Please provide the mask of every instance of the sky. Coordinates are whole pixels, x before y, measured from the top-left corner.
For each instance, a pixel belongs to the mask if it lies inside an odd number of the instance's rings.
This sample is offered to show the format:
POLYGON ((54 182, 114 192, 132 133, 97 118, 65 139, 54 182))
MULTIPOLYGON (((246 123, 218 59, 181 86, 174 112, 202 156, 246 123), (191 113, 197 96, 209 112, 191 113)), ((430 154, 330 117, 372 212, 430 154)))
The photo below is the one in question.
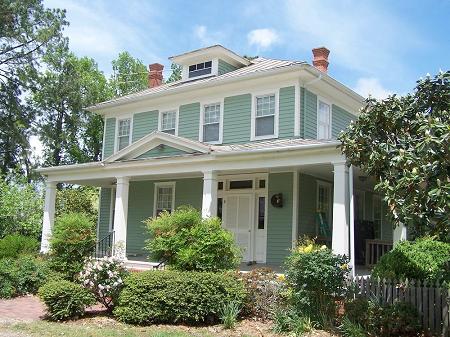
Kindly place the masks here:
POLYGON ((331 50, 329 71, 330 75, 362 95, 383 98, 393 93, 404 94, 412 90, 418 78, 444 70, 450 70, 450 0, 364 0, 288 0, 284 1, 246 0, 206 0, 184 1, 172 0, 43 0, 46 7, 66 9, 70 26, 65 29, 71 50, 79 56, 93 57, 108 77, 112 73, 111 62, 122 51, 126 51, 146 64, 157 62, 165 65, 165 77, 170 76, 170 62, 167 57, 214 44, 220 44, 242 55, 312 62, 311 48, 325 46, 331 50))

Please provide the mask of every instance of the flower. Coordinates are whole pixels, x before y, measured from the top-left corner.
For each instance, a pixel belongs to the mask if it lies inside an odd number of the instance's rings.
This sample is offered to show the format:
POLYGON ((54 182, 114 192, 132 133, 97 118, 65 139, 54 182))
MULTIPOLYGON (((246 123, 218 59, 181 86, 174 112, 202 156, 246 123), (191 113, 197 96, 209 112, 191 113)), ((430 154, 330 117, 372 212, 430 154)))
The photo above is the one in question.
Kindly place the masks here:
POLYGON ((343 264, 339 267, 343 270, 347 270, 348 269, 348 265, 347 264, 343 264))
POLYGON ((313 251, 313 244, 309 244, 308 246, 304 247, 303 252, 305 253, 309 253, 313 251))

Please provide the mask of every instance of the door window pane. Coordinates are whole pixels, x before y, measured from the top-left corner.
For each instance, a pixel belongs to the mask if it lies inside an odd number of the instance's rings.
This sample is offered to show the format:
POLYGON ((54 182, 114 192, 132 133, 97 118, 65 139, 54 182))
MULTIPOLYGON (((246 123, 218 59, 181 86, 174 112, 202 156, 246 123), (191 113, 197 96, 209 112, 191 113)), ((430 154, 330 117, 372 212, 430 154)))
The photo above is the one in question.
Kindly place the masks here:
POLYGON ((222 221, 223 211, 223 198, 218 198, 217 205, 217 217, 221 219, 222 221))
POLYGON ((251 189, 253 186, 253 181, 251 180, 242 180, 238 181, 230 181, 229 185, 229 189, 251 189))
POLYGON ((265 197, 259 197, 258 200, 258 229, 264 229, 265 227, 265 197))

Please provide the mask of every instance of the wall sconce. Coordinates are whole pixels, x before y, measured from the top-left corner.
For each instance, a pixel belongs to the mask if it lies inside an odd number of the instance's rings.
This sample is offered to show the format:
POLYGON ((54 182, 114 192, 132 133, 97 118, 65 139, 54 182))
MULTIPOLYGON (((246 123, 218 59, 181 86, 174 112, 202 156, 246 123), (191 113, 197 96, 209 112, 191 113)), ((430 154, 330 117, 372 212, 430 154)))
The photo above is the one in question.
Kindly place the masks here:
POLYGON ((277 193, 279 194, 274 194, 271 198, 271 204, 273 207, 280 208, 283 206, 283 198, 282 193, 277 193))

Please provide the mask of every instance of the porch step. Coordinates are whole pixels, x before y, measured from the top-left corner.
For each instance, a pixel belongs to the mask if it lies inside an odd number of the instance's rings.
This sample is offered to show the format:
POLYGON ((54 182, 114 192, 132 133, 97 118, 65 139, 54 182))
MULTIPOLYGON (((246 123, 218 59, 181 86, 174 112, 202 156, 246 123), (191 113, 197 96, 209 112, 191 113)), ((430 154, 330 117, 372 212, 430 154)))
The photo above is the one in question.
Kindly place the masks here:
POLYGON ((156 266, 159 264, 155 262, 151 262, 132 260, 126 260, 124 263, 126 268, 132 270, 137 270, 141 271, 148 270, 152 270, 154 266, 156 266))

